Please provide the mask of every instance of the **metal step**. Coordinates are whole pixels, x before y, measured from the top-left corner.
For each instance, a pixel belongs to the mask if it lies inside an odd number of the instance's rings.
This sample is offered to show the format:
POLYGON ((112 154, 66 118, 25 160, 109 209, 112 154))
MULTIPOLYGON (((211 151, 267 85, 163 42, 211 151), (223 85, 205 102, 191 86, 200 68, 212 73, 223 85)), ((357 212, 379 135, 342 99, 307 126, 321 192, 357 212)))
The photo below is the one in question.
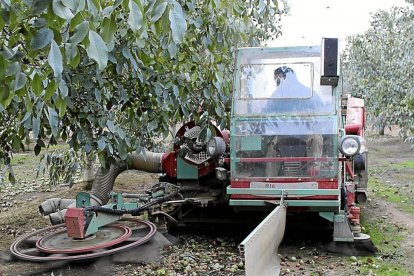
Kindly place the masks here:
POLYGON ((345 242, 352 242, 355 240, 354 239, 350 226, 348 219, 345 217, 343 221, 335 221, 334 224, 334 241, 345 242))

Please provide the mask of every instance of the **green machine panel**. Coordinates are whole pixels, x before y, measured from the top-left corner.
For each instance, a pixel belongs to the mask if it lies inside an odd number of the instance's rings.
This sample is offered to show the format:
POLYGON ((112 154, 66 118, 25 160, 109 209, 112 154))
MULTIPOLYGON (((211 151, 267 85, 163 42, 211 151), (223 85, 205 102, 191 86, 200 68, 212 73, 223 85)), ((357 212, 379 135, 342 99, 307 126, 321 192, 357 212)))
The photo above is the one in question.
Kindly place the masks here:
POLYGON ((245 137, 241 137, 241 150, 246 151, 260 151, 262 147, 262 137, 260 136, 243 136, 245 137))
POLYGON ((194 165, 188 163, 180 157, 177 157, 177 179, 198 179, 198 167, 194 165))

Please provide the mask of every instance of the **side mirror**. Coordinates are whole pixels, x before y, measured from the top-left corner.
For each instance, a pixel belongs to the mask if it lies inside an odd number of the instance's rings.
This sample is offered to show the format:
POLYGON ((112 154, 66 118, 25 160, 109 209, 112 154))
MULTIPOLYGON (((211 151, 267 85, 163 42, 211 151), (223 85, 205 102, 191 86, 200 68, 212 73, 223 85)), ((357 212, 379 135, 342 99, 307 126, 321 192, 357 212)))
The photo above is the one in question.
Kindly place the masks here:
POLYGON ((338 38, 322 38, 322 50, 321 59, 322 57, 321 66, 321 75, 320 84, 323 85, 337 86, 339 81, 338 66, 339 55, 338 50, 338 38))

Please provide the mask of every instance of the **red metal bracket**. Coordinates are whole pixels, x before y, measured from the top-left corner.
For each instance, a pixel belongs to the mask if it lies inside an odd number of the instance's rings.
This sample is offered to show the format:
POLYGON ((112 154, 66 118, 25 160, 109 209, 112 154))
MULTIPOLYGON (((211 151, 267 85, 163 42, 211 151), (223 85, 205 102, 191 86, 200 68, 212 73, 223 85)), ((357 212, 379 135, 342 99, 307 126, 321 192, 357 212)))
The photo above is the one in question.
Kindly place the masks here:
POLYGON ((65 222, 67 230, 67 233, 69 237, 82 239, 84 236, 85 231, 84 230, 85 226, 84 215, 84 209, 82 208, 68 208, 66 213, 65 216, 65 222))
POLYGON ((353 181, 355 178, 355 173, 354 175, 353 171, 351 167, 351 163, 349 162, 344 163, 346 164, 346 170, 347 172, 350 176, 353 181))

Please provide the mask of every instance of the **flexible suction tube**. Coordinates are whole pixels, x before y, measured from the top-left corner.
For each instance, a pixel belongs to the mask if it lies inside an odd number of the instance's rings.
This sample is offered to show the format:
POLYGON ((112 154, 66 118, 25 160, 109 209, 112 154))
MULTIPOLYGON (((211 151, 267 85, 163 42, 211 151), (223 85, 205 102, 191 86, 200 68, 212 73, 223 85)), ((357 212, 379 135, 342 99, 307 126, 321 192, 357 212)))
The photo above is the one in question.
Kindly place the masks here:
MULTIPOLYGON (((64 209, 60 209, 56 212, 49 214, 49 218, 52 225, 55 225, 60 224, 64 222, 65 215, 67 211, 67 208, 74 208, 76 207, 76 203, 74 199, 73 202, 64 209)), ((91 196, 91 203, 90 201, 91 206, 100 206, 103 204, 102 203, 99 199, 92 195, 91 196)))
POLYGON ((129 154, 129 162, 120 161, 115 164, 111 165, 111 166, 108 172, 101 168, 97 173, 94 181, 92 185, 91 195, 96 196, 103 204, 107 203, 110 197, 110 193, 112 192, 114 183, 117 176, 124 171, 128 169, 132 169, 139 170, 152 173, 157 173, 162 172, 162 157, 165 153, 156 153, 147 151, 145 154, 129 154))
POLYGON ((65 209, 70 205, 75 202, 75 199, 65 199, 57 198, 53 198, 45 201, 39 206, 39 212, 44 216, 48 215, 59 210, 61 210, 65 209))

